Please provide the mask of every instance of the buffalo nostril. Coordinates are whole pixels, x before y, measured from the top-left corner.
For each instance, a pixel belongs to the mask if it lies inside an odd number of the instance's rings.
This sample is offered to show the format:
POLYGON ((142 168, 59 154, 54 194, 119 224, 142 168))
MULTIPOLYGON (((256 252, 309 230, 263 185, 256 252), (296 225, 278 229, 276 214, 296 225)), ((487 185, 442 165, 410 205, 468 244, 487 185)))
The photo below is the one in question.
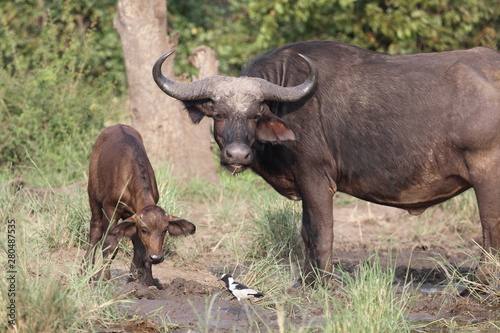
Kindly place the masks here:
POLYGON ((251 150, 247 145, 239 143, 233 143, 226 147, 226 148, 224 153, 226 158, 227 158, 233 163, 241 164, 245 164, 248 163, 251 158, 251 150))
POLYGON ((155 254, 153 254, 148 257, 150 258, 152 262, 159 262, 163 259, 163 255, 155 254))

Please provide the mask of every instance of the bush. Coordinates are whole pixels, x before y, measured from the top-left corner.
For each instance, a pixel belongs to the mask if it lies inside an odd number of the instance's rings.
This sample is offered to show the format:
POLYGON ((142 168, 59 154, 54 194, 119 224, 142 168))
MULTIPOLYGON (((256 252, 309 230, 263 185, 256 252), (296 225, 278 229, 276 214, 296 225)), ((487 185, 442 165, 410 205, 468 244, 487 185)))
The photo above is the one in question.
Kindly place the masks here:
MULTIPOLYGON (((88 167, 88 159, 95 139, 104 125, 105 114, 113 103, 113 87, 108 83, 101 84, 102 80, 87 76, 86 65, 89 58, 89 50, 87 46, 92 43, 93 34, 91 30, 82 38, 75 31, 60 35, 57 26, 49 19, 44 25, 39 37, 42 41, 38 43, 39 47, 29 59, 14 53, 12 63, 0 66, 0 79, 4 84, 0 86, 0 125, 3 129, 0 133, 0 165, 4 169, 9 167, 18 171, 25 168, 35 166, 44 174, 49 174, 53 177, 59 177, 54 184, 66 183, 81 176, 88 167)), ((15 50, 18 46, 15 39, 11 39, 11 47, 15 50)), ((6 58, 7 52, 3 48, 2 59, 6 58)))
POLYGON ((86 61, 86 76, 94 78, 101 78, 105 73, 105 80, 114 84, 118 93, 126 93, 126 80, 121 45, 118 33, 114 30, 113 21, 117 8, 117 0, 54 0, 48 1, 27 0, 23 1, 8 1, 0 2, 0 56, 5 66, 20 59, 31 68, 39 66, 36 57, 36 53, 45 48, 48 42, 52 44, 54 57, 58 57, 67 49, 69 42, 81 45, 81 51, 89 55, 86 61), (94 37, 91 43, 85 38, 90 28, 94 37), (47 35, 47 22, 50 22, 52 35, 47 35))

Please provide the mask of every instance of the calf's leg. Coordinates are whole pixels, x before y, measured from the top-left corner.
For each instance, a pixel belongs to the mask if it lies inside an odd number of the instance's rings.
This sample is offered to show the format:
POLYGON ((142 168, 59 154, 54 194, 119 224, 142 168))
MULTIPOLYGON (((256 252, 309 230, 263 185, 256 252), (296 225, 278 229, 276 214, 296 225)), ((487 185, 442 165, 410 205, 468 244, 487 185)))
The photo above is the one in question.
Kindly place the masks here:
POLYGON ((79 273, 82 273, 89 268, 90 265, 92 268, 95 263, 95 257, 96 245, 101 239, 104 233, 104 230, 108 228, 109 223, 103 219, 101 208, 91 204, 91 215, 89 233, 89 244, 88 249, 86 253, 83 258, 82 267, 79 273))
POLYGON ((132 273, 135 269, 137 272, 139 282, 147 286, 151 286, 156 285, 152 275, 152 266, 151 262, 147 258, 147 252, 139 236, 136 233, 132 238, 133 245, 134 249, 134 254, 130 269, 132 273))

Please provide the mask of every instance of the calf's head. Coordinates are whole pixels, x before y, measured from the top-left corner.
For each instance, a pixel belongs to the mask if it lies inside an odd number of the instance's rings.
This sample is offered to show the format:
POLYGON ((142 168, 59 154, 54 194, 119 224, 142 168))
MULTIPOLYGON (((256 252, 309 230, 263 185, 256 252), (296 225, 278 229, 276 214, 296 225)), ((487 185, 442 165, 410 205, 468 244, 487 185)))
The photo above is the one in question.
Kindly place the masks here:
POLYGON ((155 264, 161 263, 164 259, 163 252, 163 243, 167 233, 172 236, 190 235, 195 233, 196 227, 191 222, 168 214, 162 208, 152 205, 144 208, 140 211, 126 220, 114 227, 109 233, 109 237, 113 237, 116 239, 123 237, 133 238, 136 234, 144 246, 146 253, 143 259, 155 264))
POLYGON ((293 87, 283 87, 272 83, 261 78, 249 77, 232 77, 214 76, 190 83, 179 83, 166 78, 161 71, 161 66, 165 60, 172 52, 159 57, 153 68, 153 77, 158 86, 168 95, 182 101, 186 107, 193 123, 198 123, 205 116, 212 117, 214 121, 214 137, 221 150, 220 160, 222 165, 231 172, 237 173, 243 171, 251 165, 254 157, 253 145, 255 141, 277 143, 295 139, 295 134, 283 121, 269 110, 266 101, 289 102, 295 102, 309 96, 317 84, 318 76, 317 68, 308 57, 300 55, 307 63, 309 71, 309 77, 300 85, 293 87))

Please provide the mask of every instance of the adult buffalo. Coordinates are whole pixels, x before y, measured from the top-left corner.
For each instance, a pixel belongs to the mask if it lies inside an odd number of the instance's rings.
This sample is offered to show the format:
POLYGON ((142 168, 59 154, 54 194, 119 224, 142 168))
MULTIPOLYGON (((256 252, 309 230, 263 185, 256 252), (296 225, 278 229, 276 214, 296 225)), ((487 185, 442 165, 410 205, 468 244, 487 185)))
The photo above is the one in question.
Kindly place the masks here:
POLYGON ((220 162, 229 170, 236 173, 250 168, 260 175, 281 194, 292 200, 302 200, 303 209, 302 234, 306 250, 304 269, 306 274, 316 267, 330 271, 333 240, 332 197, 337 190, 374 203, 402 208, 417 214, 472 187, 476 192, 483 232, 483 246, 487 251, 499 250, 500 244, 500 54, 490 49, 481 47, 468 50, 410 55, 388 55, 337 42, 315 41, 291 44, 271 51, 257 58, 246 67, 239 78, 215 76, 191 83, 177 83, 163 76, 160 67, 169 54, 163 56, 154 64, 153 75, 159 87, 167 94, 183 101, 194 124, 204 116, 214 118, 214 136, 221 150, 220 162))

